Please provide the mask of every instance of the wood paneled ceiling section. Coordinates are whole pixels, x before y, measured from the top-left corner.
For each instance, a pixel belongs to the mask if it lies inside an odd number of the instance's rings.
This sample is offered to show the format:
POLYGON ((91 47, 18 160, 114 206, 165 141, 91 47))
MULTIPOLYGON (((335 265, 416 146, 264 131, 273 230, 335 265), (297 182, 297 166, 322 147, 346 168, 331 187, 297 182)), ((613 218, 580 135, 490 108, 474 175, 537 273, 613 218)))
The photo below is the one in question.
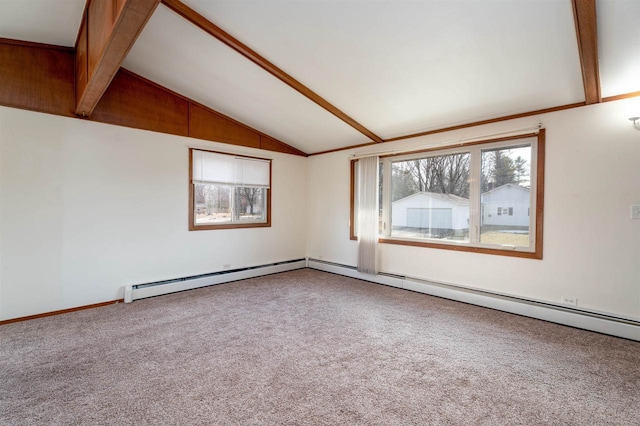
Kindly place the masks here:
MULTIPOLYGON (((144 26, 158 5, 160 0, 91 0, 80 14, 80 26, 75 49, 29 41, 0 38, 0 104, 12 107, 73 117, 80 116, 89 120, 256 148, 305 156, 303 152, 284 143, 120 67, 122 62, 144 26)), ((16 15, 15 11, 23 11, 27 2, 19 4, 12 0, 4 0, 0 2, 2 16, 16 15)), ((17 30, 0 18, 0 35, 11 35, 17 30)), ((49 31, 62 40, 68 28, 54 24, 49 31)), ((43 5, 46 10, 53 2, 48 0, 43 5)), ((40 4, 42 0, 34 0, 31 6, 40 4)))
MULTIPOLYGON (((242 1, 166 0, 143 26, 151 12, 140 5, 155 6, 158 0, 92 0, 86 8, 103 9, 99 16, 116 17, 129 6, 142 14, 128 31, 110 33, 118 52, 103 69, 107 76, 95 80, 98 90, 106 87, 109 73, 116 75, 90 119, 290 153, 316 153, 384 141, 398 140, 473 125, 568 108, 640 94, 640 2, 632 0, 534 0, 454 2, 446 1, 400 2, 242 1), (123 65, 143 76, 115 70, 128 49, 127 40, 134 43, 123 65), (130 97, 164 105, 156 111, 130 97)), ((2 85, 14 84, 0 94, 0 104, 68 115, 85 110, 69 106, 67 58, 74 50, 55 49, 4 40, 1 47, 2 85), (10 67, 24 66, 38 58, 47 67, 26 77, 10 67), (56 106, 48 82, 64 92, 56 106)), ((73 47, 85 7, 84 0, 0 0, 0 37, 73 47)), ((80 58, 78 76, 86 59, 80 58)))

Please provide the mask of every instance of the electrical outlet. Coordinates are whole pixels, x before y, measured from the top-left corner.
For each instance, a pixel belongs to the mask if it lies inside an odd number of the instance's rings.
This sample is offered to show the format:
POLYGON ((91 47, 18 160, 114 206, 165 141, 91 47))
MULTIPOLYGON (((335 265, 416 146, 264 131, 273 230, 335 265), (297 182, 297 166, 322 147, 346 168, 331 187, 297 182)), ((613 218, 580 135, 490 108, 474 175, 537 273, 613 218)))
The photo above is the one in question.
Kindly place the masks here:
POLYGON ((231 265, 229 264, 223 264, 222 267, 223 265, 223 270, 227 270, 231 268, 231 265))
POLYGON ((577 297, 573 296, 567 297, 569 296, 561 296, 561 303, 565 305, 568 305, 577 307, 577 303, 578 301, 577 297))
POLYGON ((631 219, 640 219, 640 204, 638 205, 632 205, 631 208, 631 219))

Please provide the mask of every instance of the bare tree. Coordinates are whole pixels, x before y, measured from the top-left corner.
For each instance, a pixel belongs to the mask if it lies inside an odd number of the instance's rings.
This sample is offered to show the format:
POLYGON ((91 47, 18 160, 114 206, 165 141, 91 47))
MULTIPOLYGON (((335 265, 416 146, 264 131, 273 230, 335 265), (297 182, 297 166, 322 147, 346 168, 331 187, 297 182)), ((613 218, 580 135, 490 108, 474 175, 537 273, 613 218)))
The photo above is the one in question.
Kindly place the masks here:
POLYGON ((194 196, 196 205, 203 205, 206 209, 206 214, 210 215, 228 210, 230 203, 230 198, 229 187, 219 185, 207 184, 194 184, 194 196))
POLYGON ((260 201, 262 194, 263 190, 262 188, 246 187, 240 187, 236 189, 241 200, 245 200, 249 208, 249 214, 252 215, 254 214, 254 206, 260 201))
POLYGON ((469 154, 454 154, 450 155, 437 156, 393 163, 393 196, 406 196, 416 192, 431 192, 456 195, 465 198, 469 196, 469 178, 470 158, 469 154))
POLYGON ((206 194, 206 185, 202 184, 195 184, 194 187, 195 203, 198 204, 205 204, 206 194))

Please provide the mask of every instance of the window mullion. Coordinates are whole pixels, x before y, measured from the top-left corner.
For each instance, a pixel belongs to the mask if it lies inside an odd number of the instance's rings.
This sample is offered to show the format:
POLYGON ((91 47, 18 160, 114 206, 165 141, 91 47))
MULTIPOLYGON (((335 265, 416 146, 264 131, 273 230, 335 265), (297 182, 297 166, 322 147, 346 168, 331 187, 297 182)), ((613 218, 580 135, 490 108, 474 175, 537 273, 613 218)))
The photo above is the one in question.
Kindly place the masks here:
POLYGON ((231 186, 230 191, 230 206, 231 218, 231 222, 237 222, 236 217, 236 205, 235 207, 236 201, 236 188, 235 186, 231 186))

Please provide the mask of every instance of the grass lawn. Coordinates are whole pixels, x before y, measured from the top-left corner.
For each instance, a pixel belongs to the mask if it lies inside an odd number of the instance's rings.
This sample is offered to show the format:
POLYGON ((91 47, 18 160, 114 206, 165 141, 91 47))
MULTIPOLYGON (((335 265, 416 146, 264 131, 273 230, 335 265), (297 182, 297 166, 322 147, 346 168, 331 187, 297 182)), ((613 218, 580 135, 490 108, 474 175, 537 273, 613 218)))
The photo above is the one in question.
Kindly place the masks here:
POLYGON ((494 244, 503 244, 519 246, 529 246, 529 234, 508 233, 506 232, 489 231, 481 234, 481 243, 494 244))

